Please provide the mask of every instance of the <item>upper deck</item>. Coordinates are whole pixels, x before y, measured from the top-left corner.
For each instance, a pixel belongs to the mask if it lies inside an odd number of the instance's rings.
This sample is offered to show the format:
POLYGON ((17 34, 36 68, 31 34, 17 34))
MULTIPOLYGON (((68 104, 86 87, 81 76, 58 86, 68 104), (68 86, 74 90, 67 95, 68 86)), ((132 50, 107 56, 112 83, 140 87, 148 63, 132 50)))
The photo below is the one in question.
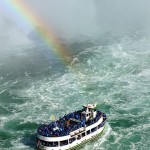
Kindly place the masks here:
POLYGON ((93 116, 92 115, 91 113, 88 120, 86 120, 87 115, 91 112, 86 113, 85 106, 82 110, 76 111, 72 113, 63 116, 63 117, 56 121, 54 122, 49 123, 51 124, 46 124, 42 125, 38 128, 37 133, 42 136, 49 137, 60 137, 69 135, 72 132, 80 128, 89 126, 97 122, 101 117, 102 113, 101 112, 97 110, 93 110, 93 112, 97 115, 93 116))

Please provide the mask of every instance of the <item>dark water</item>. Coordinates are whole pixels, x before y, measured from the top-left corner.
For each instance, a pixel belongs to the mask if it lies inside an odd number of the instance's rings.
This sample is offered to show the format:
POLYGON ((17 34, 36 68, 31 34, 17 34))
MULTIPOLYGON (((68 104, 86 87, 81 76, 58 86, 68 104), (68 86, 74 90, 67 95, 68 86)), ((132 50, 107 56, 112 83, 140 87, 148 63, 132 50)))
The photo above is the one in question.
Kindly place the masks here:
POLYGON ((0 56, 0 150, 31 150, 35 149, 36 130, 39 124, 44 123, 49 121, 51 115, 54 114, 56 118, 69 112, 80 109, 83 104, 90 103, 96 103, 100 104, 99 108, 106 113, 108 117, 106 130, 102 137, 97 141, 86 144, 82 149, 86 150, 90 149, 97 150, 126 150, 130 149, 135 150, 149 150, 150 146, 150 60, 150 39, 139 33, 135 32, 131 34, 123 33, 118 34, 106 33, 101 35, 96 38, 89 41, 72 43, 70 46, 74 51, 74 57, 76 61, 73 65, 65 66, 54 60, 50 61, 42 52, 32 45, 28 44, 19 46, 8 47, 8 51, 0 56))

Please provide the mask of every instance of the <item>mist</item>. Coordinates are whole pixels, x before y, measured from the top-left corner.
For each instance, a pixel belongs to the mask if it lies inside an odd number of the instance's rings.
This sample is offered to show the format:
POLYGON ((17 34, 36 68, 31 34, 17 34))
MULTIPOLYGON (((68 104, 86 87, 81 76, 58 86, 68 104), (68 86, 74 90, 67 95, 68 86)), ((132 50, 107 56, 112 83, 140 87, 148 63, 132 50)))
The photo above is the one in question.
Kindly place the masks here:
POLYGON ((0 14, 0 52, 7 53, 5 52, 10 50, 13 46, 17 46, 22 45, 29 43, 29 41, 23 29, 23 28, 18 27, 17 23, 11 18, 5 14, 0 14))
MULTIPOLYGON (((148 33, 150 24, 150 0, 60 0, 46 0, 42 1, 32 0, 23 0, 26 4, 32 8, 34 15, 39 17, 57 35, 66 39, 78 39, 82 37, 93 37, 98 35, 102 33, 114 31, 114 32, 118 32, 145 31, 148 33)), ((1 8, 0 23, 0 37, 1 41, 5 41, 4 39, 8 38, 10 42, 15 43, 16 44, 18 40, 20 44, 21 38, 23 42, 24 41, 23 37, 27 39, 27 35, 35 28, 27 28, 25 22, 20 23, 15 16, 13 18, 11 11, 9 13, 1 4, 1 8)))
POLYGON ((31 1, 27 0, 26 3, 30 4, 31 8, 33 8, 34 12, 45 22, 58 34, 63 37, 68 39, 70 38, 74 38, 78 39, 79 36, 94 36, 108 31, 121 32, 129 32, 133 30, 147 31, 150 25, 150 11, 149 9, 150 5, 150 1, 148 0, 106 0, 71 0, 73 1, 67 0, 60 1, 58 0, 47 0, 43 2, 38 2, 38 4, 36 0, 31 1))
POLYGON ((96 15, 97 21, 101 28, 102 28, 105 30, 111 30, 113 29, 118 30, 129 31, 134 29, 135 30, 144 30, 148 28, 150 24, 150 11, 149 9, 150 5, 150 1, 148 0, 93 0, 96 8, 97 13, 96 15))

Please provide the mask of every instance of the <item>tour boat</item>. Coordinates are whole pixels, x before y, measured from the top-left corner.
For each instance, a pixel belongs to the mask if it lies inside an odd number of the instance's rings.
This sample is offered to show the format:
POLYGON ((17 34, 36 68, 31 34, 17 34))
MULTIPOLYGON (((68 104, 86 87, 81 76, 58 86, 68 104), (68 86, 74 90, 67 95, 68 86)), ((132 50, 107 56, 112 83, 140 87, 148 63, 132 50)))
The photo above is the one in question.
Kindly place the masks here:
POLYGON ((83 109, 65 115, 58 120, 54 119, 51 123, 47 124, 44 124, 39 127, 37 131, 37 149, 44 150, 67 150, 74 149, 78 148, 78 147, 101 134, 104 129, 105 125, 106 118, 106 114, 96 109, 96 104, 88 104, 83 106, 83 109))

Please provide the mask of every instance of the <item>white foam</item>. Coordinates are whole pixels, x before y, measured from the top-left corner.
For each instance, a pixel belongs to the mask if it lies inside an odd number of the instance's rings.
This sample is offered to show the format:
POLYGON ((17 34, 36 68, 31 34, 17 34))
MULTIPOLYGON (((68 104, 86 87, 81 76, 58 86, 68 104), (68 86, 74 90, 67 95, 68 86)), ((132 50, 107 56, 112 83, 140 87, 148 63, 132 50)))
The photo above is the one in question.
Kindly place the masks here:
POLYGON ((104 130, 104 134, 103 132, 102 136, 98 141, 99 144, 97 145, 99 146, 106 141, 112 130, 112 129, 108 123, 106 123, 106 125, 104 126, 106 126, 104 130))
POLYGON ((112 130, 109 124, 107 122, 105 125, 105 128, 102 134, 97 141, 93 142, 95 143, 91 145, 90 141, 89 143, 88 143, 84 146, 84 150, 90 149, 95 150, 102 150, 105 148, 101 145, 105 143, 106 140, 107 142, 107 139, 110 134, 112 130))
POLYGON ((21 142, 19 141, 23 140, 19 137, 19 138, 16 139, 18 140, 12 140, 11 143, 13 147, 12 147, 7 150, 17 150, 15 149, 22 150, 29 150, 34 148, 30 148, 30 147, 25 145, 21 142))

